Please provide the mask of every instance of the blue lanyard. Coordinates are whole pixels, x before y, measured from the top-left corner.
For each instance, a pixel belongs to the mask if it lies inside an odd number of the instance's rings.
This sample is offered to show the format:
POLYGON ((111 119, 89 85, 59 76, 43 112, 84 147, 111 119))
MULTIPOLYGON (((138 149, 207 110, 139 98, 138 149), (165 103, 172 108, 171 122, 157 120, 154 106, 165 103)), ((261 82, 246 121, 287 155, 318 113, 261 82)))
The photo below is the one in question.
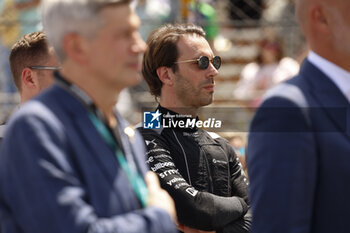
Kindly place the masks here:
POLYGON ((130 183, 132 188, 136 194, 144 208, 147 205, 148 193, 147 187, 142 177, 136 172, 131 169, 127 161, 119 148, 110 132, 107 128, 93 113, 89 112, 89 116, 96 128, 103 137, 106 142, 114 151, 116 157, 119 163, 123 170, 126 174, 129 182, 130 183))

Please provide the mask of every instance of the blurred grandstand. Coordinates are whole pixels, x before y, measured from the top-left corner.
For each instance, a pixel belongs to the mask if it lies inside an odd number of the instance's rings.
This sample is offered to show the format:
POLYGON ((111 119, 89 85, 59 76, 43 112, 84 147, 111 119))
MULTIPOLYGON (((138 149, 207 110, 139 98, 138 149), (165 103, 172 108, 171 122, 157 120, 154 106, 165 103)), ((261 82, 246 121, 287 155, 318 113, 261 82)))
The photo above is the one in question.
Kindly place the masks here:
MULTIPOLYGON (((231 131, 245 131, 254 110, 246 109, 247 105, 246 101, 234 99, 233 91, 240 77, 241 71, 245 65, 255 60, 258 54, 258 43, 262 38, 271 37, 281 37, 284 42, 285 55, 300 61, 300 57, 303 52, 303 39, 295 20, 293 0, 174 0, 140 0, 137 10, 142 22, 141 35, 146 39, 151 30, 164 23, 171 22, 192 22, 203 26, 216 54, 222 57, 223 63, 216 80, 215 101, 210 107, 229 108, 237 107, 236 113, 230 114, 223 114, 224 120, 233 124, 231 131)), ((8 42, 4 44, 6 38, 16 38, 17 11, 9 6, 13 0, 0 0, 0 40, 4 42, 0 47, 0 61, 9 55, 1 48, 8 46, 8 42)), ((131 98, 134 107, 130 109, 130 101, 125 101, 128 106, 125 113, 129 121, 134 123, 141 120, 143 108, 155 106, 154 98, 148 94, 147 86, 143 83, 131 89, 125 98, 131 98)), ((0 66, 0 123, 6 120, 18 103, 18 94, 9 91, 7 80, 5 80, 6 68, 0 66)), ((215 114, 210 109, 206 114, 215 114)), ((37 22, 27 22, 28 24, 37 22)))

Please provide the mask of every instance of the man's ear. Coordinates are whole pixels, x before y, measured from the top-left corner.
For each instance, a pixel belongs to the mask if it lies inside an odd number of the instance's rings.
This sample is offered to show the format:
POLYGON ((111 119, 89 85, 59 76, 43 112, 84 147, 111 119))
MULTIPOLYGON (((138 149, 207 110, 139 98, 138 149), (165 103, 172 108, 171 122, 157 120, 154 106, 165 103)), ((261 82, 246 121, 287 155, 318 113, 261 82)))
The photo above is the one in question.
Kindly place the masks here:
POLYGON ((24 68, 21 75, 22 85, 23 86, 30 89, 35 89, 38 85, 38 80, 36 76, 33 71, 29 68, 24 68))
POLYGON ((157 68, 156 72, 160 80, 163 84, 163 85, 167 85, 172 86, 174 83, 174 74, 171 69, 171 68, 164 66, 157 68))
POLYGON ((77 34, 72 33, 64 36, 63 41, 63 48, 68 57, 80 64, 83 64, 87 62, 87 53, 85 44, 86 42, 81 36, 77 34))
POLYGON ((311 20, 313 21, 313 25, 317 28, 319 32, 324 33, 329 33, 329 24, 327 14, 327 9, 323 9, 325 8, 317 4, 317 6, 315 6, 310 9, 311 11, 311 20))

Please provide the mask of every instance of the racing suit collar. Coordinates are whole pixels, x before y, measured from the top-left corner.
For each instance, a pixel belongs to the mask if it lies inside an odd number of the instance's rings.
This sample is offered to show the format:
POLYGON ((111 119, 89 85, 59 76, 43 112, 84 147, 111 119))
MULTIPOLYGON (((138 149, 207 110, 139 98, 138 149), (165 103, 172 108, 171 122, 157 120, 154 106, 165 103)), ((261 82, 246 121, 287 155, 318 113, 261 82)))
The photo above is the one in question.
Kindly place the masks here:
POLYGON ((194 132, 198 130, 198 126, 197 128, 196 123, 199 119, 197 115, 195 119, 189 115, 183 115, 166 108, 165 108, 160 105, 159 104, 156 110, 160 110, 159 111, 162 115, 163 123, 167 125, 167 127, 174 129, 178 129, 184 131, 194 132))

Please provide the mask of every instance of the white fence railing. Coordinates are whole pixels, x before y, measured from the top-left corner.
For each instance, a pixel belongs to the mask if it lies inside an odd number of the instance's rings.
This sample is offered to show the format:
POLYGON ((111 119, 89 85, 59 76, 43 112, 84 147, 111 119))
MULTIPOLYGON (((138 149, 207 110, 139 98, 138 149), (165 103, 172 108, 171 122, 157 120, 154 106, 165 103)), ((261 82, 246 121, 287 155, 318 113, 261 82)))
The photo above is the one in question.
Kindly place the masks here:
POLYGON ((1 93, 0 91, 0 124, 4 123, 8 118, 14 111, 17 107, 19 103, 20 99, 18 94, 16 93, 11 94, 5 93, 1 93))

